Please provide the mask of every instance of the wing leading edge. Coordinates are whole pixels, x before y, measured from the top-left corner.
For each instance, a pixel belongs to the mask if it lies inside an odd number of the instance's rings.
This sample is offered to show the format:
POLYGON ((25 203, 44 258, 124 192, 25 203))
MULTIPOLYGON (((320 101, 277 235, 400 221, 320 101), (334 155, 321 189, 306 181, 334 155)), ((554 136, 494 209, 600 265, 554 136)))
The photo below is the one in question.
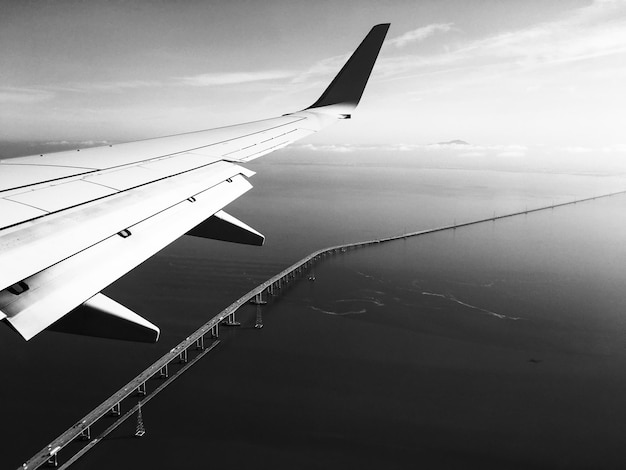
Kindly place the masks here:
POLYGON ((104 147, 17 158, 0 162, 0 316, 27 340, 47 328, 84 334, 142 341, 157 341, 159 328, 114 301, 103 296, 100 291, 185 233, 241 243, 262 244, 263 235, 220 210, 252 187, 246 178, 255 174, 237 164, 252 160, 318 131, 339 119, 349 118, 361 97, 389 27, 383 23, 372 29, 318 100, 307 109, 275 118, 227 127, 104 147))

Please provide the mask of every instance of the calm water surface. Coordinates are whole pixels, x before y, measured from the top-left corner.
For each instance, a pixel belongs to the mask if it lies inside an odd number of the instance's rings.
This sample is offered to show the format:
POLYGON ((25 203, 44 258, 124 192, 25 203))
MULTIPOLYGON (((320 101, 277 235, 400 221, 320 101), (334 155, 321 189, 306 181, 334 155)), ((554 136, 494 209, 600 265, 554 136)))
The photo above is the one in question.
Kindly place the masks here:
MULTIPOLYGON (((301 281, 264 310, 264 330, 246 328, 226 333, 223 344, 144 408, 147 438, 132 439, 133 423, 123 427, 79 462, 75 468, 174 468, 218 464, 233 467, 311 468, 344 466, 410 468, 423 463, 433 467, 527 468, 533 466, 576 468, 619 467, 626 381, 623 377, 626 297, 623 293, 626 250, 624 246, 626 198, 621 196, 350 252, 315 266, 316 282, 301 281)), ((332 244, 378 237, 594 195, 626 187, 620 177, 436 169, 396 164, 354 166, 354 156, 321 159, 303 154, 294 160, 286 152, 253 165, 255 189, 229 207, 229 211, 268 236, 263 249, 192 239, 178 241, 107 289, 106 293, 160 325, 163 335, 158 345, 146 345, 45 333, 26 344, 7 328, 0 330, 3 364, 2 397, 5 408, 1 441, 3 469, 16 467, 238 296, 311 251, 332 244)), ((253 324, 254 310, 241 312, 245 325, 253 324)))

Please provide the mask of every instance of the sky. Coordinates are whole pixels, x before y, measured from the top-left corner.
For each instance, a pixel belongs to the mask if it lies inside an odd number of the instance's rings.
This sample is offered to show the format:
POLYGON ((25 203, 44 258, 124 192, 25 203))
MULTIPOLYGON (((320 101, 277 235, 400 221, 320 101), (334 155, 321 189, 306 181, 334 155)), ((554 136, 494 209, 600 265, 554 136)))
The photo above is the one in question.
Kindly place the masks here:
POLYGON ((303 145, 342 151, 360 146, 414 149, 441 141, 461 138, 473 145, 462 149, 468 157, 493 149, 503 158, 523 157, 532 148, 551 149, 560 155, 626 159, 626 0, 366 0, 333 2, 289 0, 212 2, 208 1, 3 1, 0 22, 0 142, 80 143, 86 145, 134 140, 227 125, 275 116, 302 109, 314 102, 373 24, 391 22, 391 27, 364 96, 352 120, 343 122, 306 140, 303 145))

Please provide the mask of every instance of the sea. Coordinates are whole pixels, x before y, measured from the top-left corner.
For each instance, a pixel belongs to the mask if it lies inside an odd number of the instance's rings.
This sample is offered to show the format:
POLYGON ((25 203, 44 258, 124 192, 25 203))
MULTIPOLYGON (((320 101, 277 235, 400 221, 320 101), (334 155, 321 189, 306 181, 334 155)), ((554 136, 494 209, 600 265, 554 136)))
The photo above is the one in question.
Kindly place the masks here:
MULTIPOLYGON (((258 311, 250 305, 238 312, 240 328, 222 329, 221 344, 142 408, 146 434, 141 440, 134 437, 135 423, 129 420, 72 466, 77 469, 265 468, 280 469, 357 468, 622 468, 625 456, 622 439, 626 434, 626 227, 626 195, 618 195, 388 243, 335 255, 316 264, 311 271, 261 308, 263 329, 254 328, 258 311)), ((304 146, 283 150, 245 166, 257 172, 251 179, 254 188, 225 209, 267 236, 263 248, 182 237, 103 291, 156 324, 162 329, 158 344, 144 344, 45 332, 26 343, 8 327, 0 328, 2 425, 0 429, 0 468, 15 469, 175 345, 241 295, 309 253, 326 246, 379 238, 626 190, 626 174, 532 168, 509 163, 489 169, 452 157, 437 162, 419 150, 398 152, 354 148, 348 151, 316 150, 304 146)))

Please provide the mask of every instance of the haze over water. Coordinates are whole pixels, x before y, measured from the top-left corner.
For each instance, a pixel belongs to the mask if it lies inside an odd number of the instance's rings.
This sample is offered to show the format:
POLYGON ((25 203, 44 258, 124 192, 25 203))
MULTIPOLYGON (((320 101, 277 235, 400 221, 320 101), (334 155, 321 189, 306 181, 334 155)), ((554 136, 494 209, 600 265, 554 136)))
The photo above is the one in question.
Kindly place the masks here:
MULTIPOLYGON (((626 297, 623 293, 626 227, 623 222, 626 197, 618 196, 350 252, 315 265, 316 282, 300 281, 263 311, 265 328, 225 332, 222 344, 144 408, 147 435, 143 440, 132 439, 133 423, 127 424, 76 464, 75 468, 169 468, 226 464, 230 467, 312 468, 344 466, 410 468, 420 464, 443 468, 479 465, 483 468, 574 467, 616 467, 621 460, 625 387, 623 378, 626 297)), ((26 344, 6 327, 0 330, 4 361, 2 400, 8 407, 2 432, 2 466, 15 468, 237 297, 311 251, 334 244, 370 239, 480 218, 626 189, 624 177, 518 171, 472 171, 470 163, 438 167, 420 155, 309 152, 300 149, 283 151, 251 165, 255 188, 226 209, 267 236, 265 247, 248 247, 188 238, 175 243, 107 289, 106 293, 161 326, 162 338, 155 346, 45 333, 26 344)), ((245 327, 253 324, 254 310, 241 312, 245 327)))

